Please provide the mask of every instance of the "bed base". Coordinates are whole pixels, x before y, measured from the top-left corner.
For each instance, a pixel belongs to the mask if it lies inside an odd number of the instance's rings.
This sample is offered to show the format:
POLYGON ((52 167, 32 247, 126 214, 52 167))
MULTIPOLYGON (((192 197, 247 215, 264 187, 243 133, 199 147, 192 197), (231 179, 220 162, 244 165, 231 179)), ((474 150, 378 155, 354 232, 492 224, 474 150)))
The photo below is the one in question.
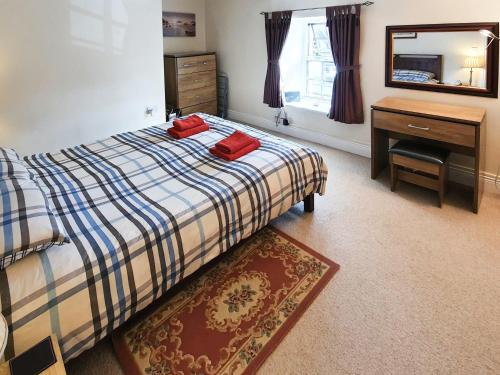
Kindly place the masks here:
POLYGON ((314 210, 314 194, 309 194, 304 200, 304 211, 308 213, 312 213, 314 210))

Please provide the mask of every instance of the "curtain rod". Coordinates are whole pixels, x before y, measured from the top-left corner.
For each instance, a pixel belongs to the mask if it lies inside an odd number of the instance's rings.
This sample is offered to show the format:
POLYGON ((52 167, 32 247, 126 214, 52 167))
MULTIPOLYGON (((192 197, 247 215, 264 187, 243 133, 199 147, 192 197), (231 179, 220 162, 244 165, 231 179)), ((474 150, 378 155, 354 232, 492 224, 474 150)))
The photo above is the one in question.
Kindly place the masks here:
MULTIPOLYGON (((320 9, 324 9, 327 8, 323 6, 323 7, 308 8, 298 9, 290 10, 293 12, 299 11, 316 10, 320 9)), ((364 6, 370 6, 374 4, 374 2, 370 1, 366 1, 358 5, 364 6)), ((272 13, 270 12, 262 12, 259 14, 264 15, 267 13, 272 13)), ((346 4, 346 6, 352 5, 353 6, 359 4, 346 4)))

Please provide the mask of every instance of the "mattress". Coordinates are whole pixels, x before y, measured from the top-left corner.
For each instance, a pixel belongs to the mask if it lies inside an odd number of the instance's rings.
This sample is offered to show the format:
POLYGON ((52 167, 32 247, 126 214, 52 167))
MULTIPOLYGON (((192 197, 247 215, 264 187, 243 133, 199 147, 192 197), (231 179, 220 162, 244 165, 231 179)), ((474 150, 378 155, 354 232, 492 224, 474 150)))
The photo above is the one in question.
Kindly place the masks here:
POLYGON ((92 144, 69 148, 53 154, 38 154, 25 158, 71 239, 71 243, 32 254, 10 266, 0 273, 0 297, 1 309, 9 325, 9 340, 6 357, 18 354, 52 333, 57 335, 65 361, 75 357, 95 344, 182 280, 233 246, 254 233, 312 193, 324 194, 328 170, 319 154, 314 150, 243 125, 200 114, 210 125, 211 130, 183 140, 175 140, 166 134, 168 124, 116 135, 92 144), (263 143, 261 148, 234 162, 226 162, 211 155, 207 149, 237 129, 257 138, 263 143))

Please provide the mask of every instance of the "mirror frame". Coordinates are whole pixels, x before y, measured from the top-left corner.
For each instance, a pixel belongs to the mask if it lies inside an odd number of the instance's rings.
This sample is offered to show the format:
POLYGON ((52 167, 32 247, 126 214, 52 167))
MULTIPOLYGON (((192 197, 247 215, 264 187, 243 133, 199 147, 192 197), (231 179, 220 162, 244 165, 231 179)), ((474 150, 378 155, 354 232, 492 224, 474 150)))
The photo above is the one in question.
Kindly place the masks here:
POLYGON ((389 87, 428 91, 477 96, 494 98, 498 98, 499 60, 499 40, 495 39, 488 48, 486 67, 486 89, 480 89, 447 85, 434 85, 422 83, 404 82, 392 81, 393 53, 393 33, 408 32, 439 32, 478 31, 484 29, 489 30, 499 37, 499 23, 456 23, 452 24, 439 24, 386 26, 386 49, 385 86, 389 87))

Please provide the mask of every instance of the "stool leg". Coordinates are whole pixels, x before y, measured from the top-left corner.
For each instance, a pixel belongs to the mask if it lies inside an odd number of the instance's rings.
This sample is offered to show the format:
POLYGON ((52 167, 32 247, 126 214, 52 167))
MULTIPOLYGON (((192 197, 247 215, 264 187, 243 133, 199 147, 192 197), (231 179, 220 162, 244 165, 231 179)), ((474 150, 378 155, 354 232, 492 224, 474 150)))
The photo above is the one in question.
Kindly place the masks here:
POLYGON ((439 206, 441 209, 443 202, 444 204, 444 200, 446 185, 446 170, 445 166, 441 166, 439 176, 439 206))
POLYGON ((393 163, 391 158, 390 168, 391 174, 391 190, 393 193, 396 189, 398 177, 398 166, 393 163))

